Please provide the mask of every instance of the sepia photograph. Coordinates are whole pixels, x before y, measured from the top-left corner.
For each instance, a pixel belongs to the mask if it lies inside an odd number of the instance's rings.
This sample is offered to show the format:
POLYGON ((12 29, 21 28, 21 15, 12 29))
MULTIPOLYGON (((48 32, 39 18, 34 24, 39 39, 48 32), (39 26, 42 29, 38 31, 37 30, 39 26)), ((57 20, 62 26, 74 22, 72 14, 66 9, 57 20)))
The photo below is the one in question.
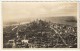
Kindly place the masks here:
POLYGON ((75 2, 2 2, 2 10, 3 26, 3 48, 77 48, 77 3, 75 2))

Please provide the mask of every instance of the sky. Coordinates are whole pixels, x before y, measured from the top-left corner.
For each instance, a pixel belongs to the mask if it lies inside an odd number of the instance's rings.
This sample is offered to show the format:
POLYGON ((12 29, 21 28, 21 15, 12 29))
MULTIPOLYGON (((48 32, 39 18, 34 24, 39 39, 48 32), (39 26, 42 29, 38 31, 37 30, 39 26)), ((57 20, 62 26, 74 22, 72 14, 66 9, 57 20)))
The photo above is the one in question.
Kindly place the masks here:
POLYGON ((32 19, 42 17, 49 17, 62 16, 73 16, 77 17, 77 3, 66 2, 62 3, 64 2, 2 2, 2 10, 3 22, 8 22, 18 20, 24 19, 28 20, 28 19, 32 19), (26 18, 27 18, 27 19, 26 19, 26 18))

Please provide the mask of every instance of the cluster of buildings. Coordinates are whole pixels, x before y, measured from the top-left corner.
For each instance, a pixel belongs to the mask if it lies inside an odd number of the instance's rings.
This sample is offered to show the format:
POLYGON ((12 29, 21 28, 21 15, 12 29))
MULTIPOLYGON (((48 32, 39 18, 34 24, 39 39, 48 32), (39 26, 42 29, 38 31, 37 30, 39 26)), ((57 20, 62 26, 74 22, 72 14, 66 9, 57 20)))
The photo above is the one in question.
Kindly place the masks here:
MULTIPOLYGON (((75 27, 68 25, 53 23, 40 20, 36 20, 38 21, 34 21, 30 23, 26 24, 22 26, 23 25, 14 26, 16 27, 12 28, 10 34, 13 33, 14 30, 15 32, 16 33, 12 35, 16 35, 11 39, 9 38, 11 38, 8 34, 9 39, 5 42, 3 43, 3 47, 6 48, 69 48, 74 47, 72 48, 77 48, 77 27, 75 27)), ((6 35, 3 35, 4 39, 3 41, 7 40, 5 39, 6 37, 6 35)), ((6 34, 5 32, 4 34, 6 34)))

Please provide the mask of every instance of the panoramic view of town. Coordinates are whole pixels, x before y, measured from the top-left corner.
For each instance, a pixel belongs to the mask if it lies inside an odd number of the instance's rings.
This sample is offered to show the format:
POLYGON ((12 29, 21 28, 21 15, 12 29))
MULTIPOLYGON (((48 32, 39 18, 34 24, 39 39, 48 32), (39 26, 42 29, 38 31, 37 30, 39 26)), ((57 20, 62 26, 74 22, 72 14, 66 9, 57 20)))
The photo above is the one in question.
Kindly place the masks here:
POLYGON ((6 48, 14 48, 12 47, 21 48, 25 48, 23 47, 28 48, 60 48, 63 47, 63 48, 67 47, 65 48, 70 47, 76 48, 77 46, 77 27, 69 26, 71 25, 58 24, 44 21, 40 20, 36 20, 38 21, 34 21, 27 24, 23 24, 19 25, 21 24, 18 25, 8 26, 4 28, 3 40, 5 41, 3 41, 4 45, 3 47, 6 48))
POLYGON ((52 2, 3 2, 2 5, 3 11, 2 15, 3 13, 3 48, 77 48, 77 7, 76 5, 78 4, 74 3, 58 3, 54 2, 56 3, 52 2))

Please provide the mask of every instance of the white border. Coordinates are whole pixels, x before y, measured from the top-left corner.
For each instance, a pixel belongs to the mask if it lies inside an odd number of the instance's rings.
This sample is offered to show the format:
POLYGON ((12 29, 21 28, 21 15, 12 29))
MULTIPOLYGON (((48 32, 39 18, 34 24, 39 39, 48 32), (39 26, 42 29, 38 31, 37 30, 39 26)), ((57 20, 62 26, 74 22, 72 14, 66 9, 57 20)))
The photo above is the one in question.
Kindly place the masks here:
POLYGON ((78 42, 77 40, 78 44, 78 48, 80 48, 80 2, 78 2, 77 6, 78 4, 77 9, 77 14, 78 12, 77 17, 77 30, 78 42))
POLYGON ((4 1, 50 1, 61 2, 76 2, 80 0, 1 0, 4 1))
MULTIPOLYGON (((71 50, 69 51, 73 50, 71 51, 76 51, 80 50, 79 47, 80 49, 80 43, 78 43, 78 48, 74 48, 76 49, 72 48, 65 48, 67 49, 61 48, 62 49, 58 48, 55 48, 51 49, 53 48, 49 49, 23 49, 25 48, 21 49, 6 49, 4 50, 3 47, 3 41, 2 43, 3 38, 2 40, 3 34, 3 29, 2 16, 1 11, 2 13, 2 9, 0 9, 0 37, 1 35, 0 40, 0 51, 12 51, 16 50, 14 51, 27 51, 25 50, 34 51, 54 51, 52 50, 60 51, 64 51, 65 50, 66 51, 71 50)), ((78 38, 78 42, 80 42, 79 40, 80 38, 79 33, 80 35, 79 29, 80 31, 80 22, 79 24, 80 20, 80 17, 79 19, 80 14, 79 16, 80 6, 79 8, 80 5, 78 1, 76 0, 64 0, 66 1, 62 0, 52 0, 51 1, 58 2, 77 2, 78 4, 77 10, 78 8, 77 12, 78 10, 77 15, 77 28, 78 26, 77 31, 78 29, 77 34, 78 38)), ((1 2, 4 1, 35 1, 33 0, 2 0, 0 3, 0 8, 3 8, 1 6, 1 2)), ((45 0, 35 0, 36 1, 45 1, 45 0)), ((50 0, 46 0, 47 1, 50 1, 50 0)))

